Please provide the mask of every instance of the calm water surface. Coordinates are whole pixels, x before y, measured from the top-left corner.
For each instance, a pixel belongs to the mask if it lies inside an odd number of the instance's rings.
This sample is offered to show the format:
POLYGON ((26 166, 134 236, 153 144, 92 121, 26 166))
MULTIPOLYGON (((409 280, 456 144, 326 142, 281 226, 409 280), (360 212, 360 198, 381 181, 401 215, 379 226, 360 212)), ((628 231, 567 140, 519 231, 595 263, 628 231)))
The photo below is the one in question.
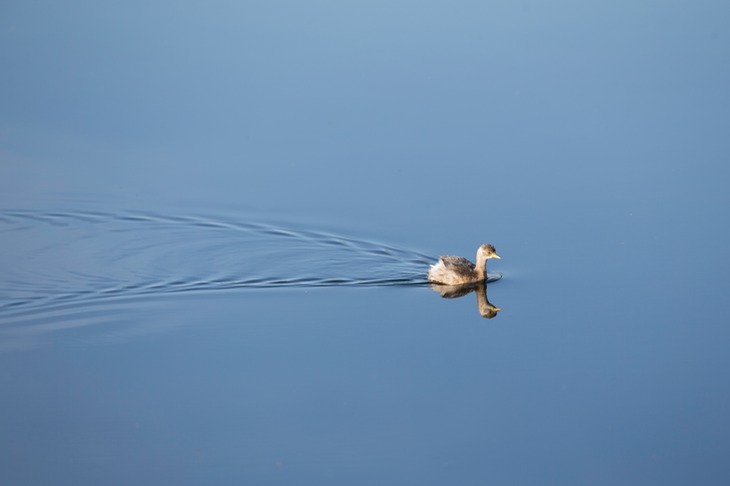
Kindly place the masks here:
POLYGON ((722 2, 514 3, 369 2, 361 5, 318 1, 221 3, 208 8, 171 2, 110 7, 92 3, 6 2, 0 9, 0 333, 0 479, 3 484, 388 484, 620 485, 727 484, 730 479, 730 331, 727 316, 730 187, 728 7, 722 2), (495 281, 460 297, 444 298, 425 283, 426 268, 440 253, 473 257, 478 245, 494 243, 503 260, 488 262, 495 281))

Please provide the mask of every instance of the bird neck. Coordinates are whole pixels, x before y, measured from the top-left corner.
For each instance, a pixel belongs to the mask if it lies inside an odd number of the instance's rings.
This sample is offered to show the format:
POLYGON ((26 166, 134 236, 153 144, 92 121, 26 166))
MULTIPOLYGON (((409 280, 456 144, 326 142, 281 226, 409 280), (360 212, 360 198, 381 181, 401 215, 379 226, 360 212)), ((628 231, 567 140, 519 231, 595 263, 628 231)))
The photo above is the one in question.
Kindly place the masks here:
POLYGON ((486 275, 486 263, 487 259, 485 255, 484 256, 481 252, 477 254, 475 271, 480 280, 485 279, 486 275))

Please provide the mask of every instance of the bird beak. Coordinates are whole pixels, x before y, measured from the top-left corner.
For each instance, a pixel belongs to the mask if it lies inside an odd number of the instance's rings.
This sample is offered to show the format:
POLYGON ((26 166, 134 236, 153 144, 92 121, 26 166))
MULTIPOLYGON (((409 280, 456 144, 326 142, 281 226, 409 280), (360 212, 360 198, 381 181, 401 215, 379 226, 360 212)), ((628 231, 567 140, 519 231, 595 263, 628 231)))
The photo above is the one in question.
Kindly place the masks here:
POLYGON ((503 309, 501 308, 495 307, 494 310, 496 312, 500 311, 503 309))
POLYGON ((494 253, 493 252, 492 258, 501 259, 501 258, 498 254, 494 253))

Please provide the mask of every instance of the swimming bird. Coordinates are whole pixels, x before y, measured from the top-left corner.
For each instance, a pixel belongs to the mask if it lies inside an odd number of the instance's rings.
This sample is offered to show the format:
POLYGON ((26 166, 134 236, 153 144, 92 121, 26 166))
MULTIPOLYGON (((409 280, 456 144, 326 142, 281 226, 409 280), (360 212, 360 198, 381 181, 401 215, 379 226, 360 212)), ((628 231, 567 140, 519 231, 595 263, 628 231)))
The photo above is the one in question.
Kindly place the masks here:
POLYGON ((494 258, 498 259, 502 258, 496 252, 495 248, 490 244, 483 244, 478 248, 476 258, 476 265, 464 257, 450 256, 441 256, 438 262, 430 267, 428 274, 428 281, 433 282, 451 285, 458 285, 483 281, 487 278, 486 267, 486 263, 488 259, 494 258))

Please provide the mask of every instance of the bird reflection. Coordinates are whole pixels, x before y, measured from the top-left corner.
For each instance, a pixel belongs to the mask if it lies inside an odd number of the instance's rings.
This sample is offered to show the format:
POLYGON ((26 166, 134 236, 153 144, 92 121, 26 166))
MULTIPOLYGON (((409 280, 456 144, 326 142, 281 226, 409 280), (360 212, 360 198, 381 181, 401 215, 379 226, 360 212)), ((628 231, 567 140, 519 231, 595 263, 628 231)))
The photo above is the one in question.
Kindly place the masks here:
POLYGON ((431 289, 440 293, 441 297, 450 299, 462 297, 472 292, 476 292, 478 310, 482 317, 489 319, 496 317, 498 312, 502 309, 491 304, 487 297, 487 284, 483 281, 476 283, 460 285, 447 285, 434 283, 430 284, 431 289))

